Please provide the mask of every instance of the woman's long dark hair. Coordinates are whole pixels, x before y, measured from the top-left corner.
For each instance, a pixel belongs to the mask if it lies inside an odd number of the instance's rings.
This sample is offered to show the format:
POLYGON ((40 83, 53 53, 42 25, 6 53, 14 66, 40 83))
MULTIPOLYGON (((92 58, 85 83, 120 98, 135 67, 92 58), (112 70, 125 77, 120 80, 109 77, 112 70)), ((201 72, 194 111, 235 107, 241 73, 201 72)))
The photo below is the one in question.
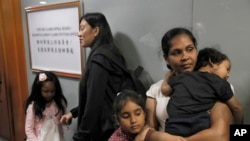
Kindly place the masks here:
POLYGON ((33 83, 32 87, 31 92, 25 103, 25 113, 30 103, 34 102, 34 106, 33 108, 35 115, 39 117, 41 120, 43 117, 43 112, 45 109, 46 104, 46 100, 42 97, 41 89, 44 83, 44 82, 51 81, 55 84, 55 95, 53 99, 58 107, 58 114, 61 110, 63 114, 65 113, 64 104, 65 106, 67 105, 67 101, 64 95, 63 94, 61 86, 59 81, 56 75, 53 73, 49 71, 38 72, 33 83), (39 75, 41 74, 45 74, 46 75, 46 79, 44 81, 40 81, 39 79, 39 75))
POLYGON ((114 43, 112 33, 108 22, 107 21, 105 16, 101 13, 95 12, 97 13, 88 13, 81 17, 80 22, 84 19, 92 28, 99 27, 99 33, 95 39, 92 45, 91 44, 92 48, 103 45, 108 44, 114 45, 114 43))
MULTIPOLYGON (((80 22, 83 20, 85 20, 92 28, 99 27, 99 33, 95 38, 92 44, 91 45, 91 51, 89 55, 90 58, 93 53, 94 53, 96 49, 102 46, 106 45, 113 46, 112 51, 113 49, 115 53, 121 54, 119 50, 116 46, 114 42, 113 36, 111 30, 111 29, 107 20, 105 16, 101 13, 96 12, 94 13, 88 13, 83 16, 80 18, 80 22)), ((125 60, 123 56, 119 56, 124 63, 126 66, 125 60)), ((88 60, 90 60, 89 58, 88 60)))

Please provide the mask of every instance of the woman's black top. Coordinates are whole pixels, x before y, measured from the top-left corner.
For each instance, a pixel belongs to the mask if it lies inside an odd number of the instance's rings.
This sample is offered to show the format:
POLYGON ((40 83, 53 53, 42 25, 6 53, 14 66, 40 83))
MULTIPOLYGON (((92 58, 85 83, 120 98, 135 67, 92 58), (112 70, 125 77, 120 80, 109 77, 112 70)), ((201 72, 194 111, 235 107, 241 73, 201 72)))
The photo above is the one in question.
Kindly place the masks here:
MULTIPOLYGON (((106 140, 106 134, 111 134, 115 129, 115 123, 113 113, 113 103, 116 96, 119 91, 120 85, 122 81, 122 77, 123 73, 121 69, 110 60, 104 56, 99 54, 95 54, 95 50, 99 48, 94 48, 91 52, 88 58, 84 75, 81 80, 79 86, 79 106, 71 110, 73 117, 78 117, 78 129, 77 133, 73 137, 74 140, 106 140), (92 139, 86 139, 90 137, 92 139)), ((109 45, 100 46, 112 52, 117 56, 117 60, 121 62, 121 64, 125 66, 125 62, 123 56, 119 52, 116 47, 109 45)))

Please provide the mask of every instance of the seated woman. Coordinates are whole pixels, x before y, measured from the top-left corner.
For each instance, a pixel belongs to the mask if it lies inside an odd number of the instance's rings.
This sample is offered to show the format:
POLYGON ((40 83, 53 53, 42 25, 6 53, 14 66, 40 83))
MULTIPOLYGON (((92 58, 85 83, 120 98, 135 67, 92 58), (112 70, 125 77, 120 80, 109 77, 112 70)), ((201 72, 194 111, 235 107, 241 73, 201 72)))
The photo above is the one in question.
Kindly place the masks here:
MULTIPOLYGON (((162 50, 164 54, 164 58, 166 62, 169 69, 175 72, 172 77, 182 72, 189 72, 194 70, 197 60, 198 51, 197 50, 197 43, 195 38, 192 33, 188 30, 184 28, 175 28, 170 30, 163 36, 162 41, 162 50)), ((172 135, 162 132, 158 132, 164 131, 165 127, 165 122, 168 116, 167 113, 166 108, 169 98, 164 96, 161 92, 161 87, 164 80, 160 80, 160 81, 154 84, 150 88, 147 93, 147 99, 146 103, 148 124, 158 130, 158 131, 152 131, 148 133, 146 140, 152 140, 157 141, 166 140, 172 136, 172 135)), ((232 114, 229 108, 225 104, 217 101, 211 110, 211 128, 203 130, 184 139, 191 141, 229 141, 229 124, 233 122, 232 114)))

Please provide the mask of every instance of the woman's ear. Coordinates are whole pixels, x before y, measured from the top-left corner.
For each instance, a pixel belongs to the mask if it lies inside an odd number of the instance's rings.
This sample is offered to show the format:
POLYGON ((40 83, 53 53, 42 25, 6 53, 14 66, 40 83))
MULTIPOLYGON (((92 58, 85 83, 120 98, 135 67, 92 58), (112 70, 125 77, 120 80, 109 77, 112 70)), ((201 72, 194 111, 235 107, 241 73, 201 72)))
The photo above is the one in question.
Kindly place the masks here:
POLYGON ((165 59, 166 65, 169 70, 172 70, 171 66, 169 64, 168 60, 168 56, 164 54, 163 57, 165 59))
POLYGON ((163 57, 165 59, 166 63, 168 62, 167 59, 167 55, 164 54, 163 57))
POLYGON ((94 30, 95 33, 93 34, 96 36, 98 36, 100 31, 100 27, 98 26, 96 26, 94 30))
POLYGON ((163 57, 165 61, 167 66, 169 65, 167 57, 168 56, 164 54, 163 57))

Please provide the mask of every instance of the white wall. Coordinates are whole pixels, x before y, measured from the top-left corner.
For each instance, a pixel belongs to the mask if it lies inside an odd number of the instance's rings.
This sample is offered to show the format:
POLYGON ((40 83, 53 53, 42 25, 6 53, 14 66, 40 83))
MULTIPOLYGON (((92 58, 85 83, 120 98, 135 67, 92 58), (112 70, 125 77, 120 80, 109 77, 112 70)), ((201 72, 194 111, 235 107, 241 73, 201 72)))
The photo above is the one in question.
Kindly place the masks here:
POLYGON ((134 68, 137 64, 141 64, 152 77, 155 81, 163 78, 165 70, 166 70, 165 63, 162 56, 159 52, 160 51, 161 39, 164 33, 169 29, 176 26, 182 26, 186 27, 191 28, 192 24, 192 0, 172 0, 168 1, 164 0, 120 0, 84 0, 84 13, 98 11, 105 14, 109 22, 115 38, 117 40, 118 46, 126 58, 127 61, 130 68, 134 68))
MULTIPOLYGON (((250 69, 248 61, 250 58, 247 53, 250 53, 249 40, 250 26, 250 4, 249 0, 239 0, 237 1, 231 0, 149 0, 81 0, 84 13, 91 12, 101 12, 105 14, 109 22, 115 39, 118 46, 124 55, 130 68, 134 68, 138 64, 142 65, 151 76, 154 82, 163 78, 166 71, 165 63, 163 59, 160 46, 163 34, 170 28, 178 26, 185 27, 193 30, 198 40, 198 47, 201 48, 205 46, 217 45, 229 56, 233 64, 231 74, 229 81, 234 85, 236 92, 246 111, 250 104, 250 99, 248 95, 250 87, 248 86, 250 81, 249 77, 250 69)), ((78 79, 74 79, 59 77, 64 91, 69 103, 68 109, 70 109, 78 104, 78 79)), ((29 60, 27 32, 25 15, 25 11, 23 10, 24 33, 26 50, 29 85, 31 87, 35 75, 30 71, 29 60)), ((69 141, 76 130, 76 120, 74 120, 69 130, 65 130, 66 140, 69 141)), ((25 7, 39 5, 37 0, 22 0, 22 6, 24 10, 25 7)), ((48 4, 66 2, 72 0, 54 0, 48 4)), ((246 123, 250 123, 250 115, 246 112, 246 123)))
MULTIPOLYGON (((23 9, 22 13, 23 25, 24 37, 25 47, 27 70, 28 81, 29 91, 31 88, 31 86, 35 77, 35 74, 31 71, 30 62, 29 52, 28 35, 26 23, 25 7, 36 6, 40 6, 39 1, 41 0, 22 0, 22 9, 23 9)), ((61 83, 64 94, 66 97, 68 101, 68 109, 69 111, 72 107, 77 106, 78 102, 78 89, 79 79, 68 78, 64 77, 59 77, 59 80, 61 83)), ((66 126, 64 127, 65 131, 65 141, 69 141, 73 140, 71 139, 74 133, 75 131, 76 133, 77 120, 73 120, 73 121, 70 127, 69 125, 69 130, 66 126)), ((75 0, 51 0, 47 2, 49 3, 47 4, 52 4, 68 2, 73 1, 75 0)))

